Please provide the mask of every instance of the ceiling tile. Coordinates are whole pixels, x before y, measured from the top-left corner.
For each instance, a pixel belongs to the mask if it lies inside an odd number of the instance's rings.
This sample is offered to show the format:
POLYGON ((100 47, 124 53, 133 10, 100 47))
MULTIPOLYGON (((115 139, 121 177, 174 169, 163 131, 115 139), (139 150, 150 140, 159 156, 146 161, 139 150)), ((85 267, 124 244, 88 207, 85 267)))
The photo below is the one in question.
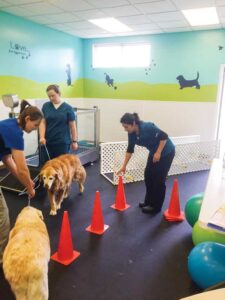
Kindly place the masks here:
POLYGON ((192 9, 199 8, 210 7, 215 6, 215 0, 182 0, 173 0, 173 2, 176 6, 177 8, 181 10, 186 9, 192 9))
POLYGON ((91 23, 87 21, 81 21, 77 22, 73 22, 67 23, 65 24, 71 28, 69 29, 76 29, 74 30, 81 29, 87 29, 96 28, 96 26, 91 23))
POLYGON ((54 14, 48 15, 48 19, 51 21, 52 21, 56 23, 66 23, 70 22, 79 21, 80 19, 78 17, 71 13, 68 13, 64 12, 66 13, 54 14))
POLYGON ((193 30, 189 27, 180 27, 182 28, 176 27, 178 28, 166 28, 165 27, 164 32, 170 33, 183 32, 191 31, 193 30))
POLYGON ((48 3, 33 3, 35 4, 31 4, 21 5, 20 7, 28 12, 28 16, 35 15, 39 15, 52 14, 62 12, 62 10, 61 9, 54 6, 48 3))
POLYGON ((183 20, 184 20, 184 16, 181 12, 177 11, 175 12, 168 12, 153 14, 148 15, 149 19, 154 22, 158 22, 162 21, 166 22, 166 21, 183 20))
POLYGON ((47 16, 49 15, 44 15, 46 16, 35 16, 27 17, 27 19, 37 23, 44 24, 44 25, 49 24, 55 23, 55 21, 51 21, 49 17, 47 16))
POLYGON ((115 17, 123 16, 138 15, 139 13, 139 11, 134 7, 130 5, 128 6, 122 6, 114 8, 108 8, 102 9, 102 11, 110 16, 115 17))
POLYGON ((220 29, 222 27, 221 24, 217 24, 219 25, 215 25, 201 26, 192 26, 192 28, 194 31, 203 30, 218 29, 220 29))
POLYGON ((155 2, 158 0, 128 0, 130 1, 130 3, 135 4, 146 3, 151 2, 155 2))
POLYGON ((7 0, 7 2, 13 5, 17 5, 16 6, 23 4, 28 4, 37 2, 38 3, 42 2, 43 4, 43 1, 33 0, 7 0))
POLYGON ((143 13, 149 13, 147 14, 153 13, 157 13, 171 11, 176 11, 176 7, 168 0, 163 0, 165 1, 149 2, 151 3, 136 4, 135 7, 140 11, 143 13))
POLYGON ((117 19, 126 24, 140 24, 147 23, 151 20, 148 17, 143 14, 138 15, 126 17, 120 17, 117 19))
POLYGON ((79 0, 49 0, 50 3, 54 4, 54 5, 63 9, 66 11, 79 11, 84 10, 93 9, 94 7, 86 2, 87 1, 79 0))
POLYGON ((225 6, 225 0, 215 0, 216 5, 219 6, 225 6))
POLYGON ((0 0, 0 8, 10 6, 10 3, 6 2, 8 1, 0 0))
POLYGON ((130 26, 131 29, 136 30, 140 30, 144 31, 149 30, 160 30, 159 26, 156 24, 148 23, 146 24, 134 24, 130 26))
POLYGON ((177 28, 182 27, 190 27, 187 21, 183 20, 179 21, 175 21, 167 22, 157 22, 158 26, 161 28, 174 28, 179 27, 177 28))
POLYGON ((70 27, 65 24, 50 24, 47 26, 58 30, 66 30, 64 31, 70 30, 70 27))
POLYGON ((225 16, 225 6, 221 6, 220 8, 217 8, 218 15, 221 17, 221 16, 225 16))
POLYGON ((128 5, 130 3, 126 0, 109 0, 111 1, 107 0, 87 0, 85 1, 97 8, 109 8, 113 7, 120 6, 128 5))
POLYGON ((2 10, 11 14, 13 14, 19 16, 25 17, 26 16, 31 16, 32 14, 32 13, 18 6, 18 7, 16 6, 11 7, 3 8, 2 10))
MULTIPOLYGON (((104 18, 108 16, 101 11, 96 9, 91 9, 93 10, 89 10, 81 11, 78 13, 77 14, 78 15, 80 19, 84 19, 86 20, 98 18, 104 18)), ((76 13, 75 11, 74 14, 76 14, 76 13)))

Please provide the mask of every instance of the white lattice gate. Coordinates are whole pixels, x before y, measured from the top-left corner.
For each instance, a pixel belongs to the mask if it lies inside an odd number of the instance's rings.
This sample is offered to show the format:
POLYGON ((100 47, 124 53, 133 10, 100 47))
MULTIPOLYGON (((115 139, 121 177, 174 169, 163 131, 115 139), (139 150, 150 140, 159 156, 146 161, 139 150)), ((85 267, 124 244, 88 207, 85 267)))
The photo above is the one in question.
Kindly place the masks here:
MULTIPOLYGON (((219 157, 219 149, 220 144, 218 140, 204 142, 200 142, 200 136, 196 135, 197 136, 171 137, 172 140, 176 146, 176 154, 169 172, 169 175, 173 175, 204 170, 208 170, 214 157, 219 157)), ((127 142, 115 142, 111 143, 101 143, 101 174, 114 185, 118 184, 118 177, 115 173, 122 165, 127 147, 127 142)), ((124 183, 139 181, 144 180, 144 171, 147 160, 148 154, 149 153, 147 149, 136 145, 135 150, 127 166, 127 169, 123 179, 124 183)))

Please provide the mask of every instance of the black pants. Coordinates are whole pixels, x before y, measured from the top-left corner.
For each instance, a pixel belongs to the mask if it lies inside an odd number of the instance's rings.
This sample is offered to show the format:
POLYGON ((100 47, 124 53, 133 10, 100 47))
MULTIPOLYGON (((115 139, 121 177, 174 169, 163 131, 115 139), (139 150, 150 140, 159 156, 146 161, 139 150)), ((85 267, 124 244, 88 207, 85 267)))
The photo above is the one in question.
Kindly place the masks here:
POLYGON ((145 204, 149 206, 153 207, 156 212, 160 211, 162 207, 164 201, 166 190, 166 178, 173 160, 175 154, 175 150, 164 157, 161 157, 160 161, 155 163, 153 163, 153 159, 152 155, 149 154, 147 164, 145 169, 144 176, 146 188, 145 204))

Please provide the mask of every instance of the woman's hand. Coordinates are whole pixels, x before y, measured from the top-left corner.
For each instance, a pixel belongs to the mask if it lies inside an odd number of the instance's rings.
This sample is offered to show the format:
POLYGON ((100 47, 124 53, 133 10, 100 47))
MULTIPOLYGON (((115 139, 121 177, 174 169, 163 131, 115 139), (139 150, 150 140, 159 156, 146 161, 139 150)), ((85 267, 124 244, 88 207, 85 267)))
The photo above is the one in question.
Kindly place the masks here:
POLYGON ((46 145, 46 139, 44 138, 40 138, 40 140, 39 141, 41 145, 46 145))
POLYGON ((161 157, 161 153, 157 152, 155 152, 155 154, 153 156, 153 163, 159 162, 161 157))
POLYGON ((35 189, 29 189, 31 190, 27 191, 28 195, 29 200, 30 199, 34 197, 35 195, 35 189))
POLYGON ((124 174, 126 171, 126 167, 122 166, 116 173, 118 175, 124 174))
POLYGON ((78 149, 78 143, 76 142, 72 142, 71 147, 71 149, 75 151, 76 150, 78 149))

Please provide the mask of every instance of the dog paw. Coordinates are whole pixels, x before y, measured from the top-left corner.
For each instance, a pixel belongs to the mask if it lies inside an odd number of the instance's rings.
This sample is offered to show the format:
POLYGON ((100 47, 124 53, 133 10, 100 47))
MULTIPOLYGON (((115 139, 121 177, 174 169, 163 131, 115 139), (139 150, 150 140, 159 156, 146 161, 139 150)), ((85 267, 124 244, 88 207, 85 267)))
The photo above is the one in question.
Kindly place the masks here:
POLYGON ((58 213, 54 210, 51 210, 50 213, 50 215, 56 215, 58 213))
POLYGON ((59 210, 61 208, 61 204, 57 204, 56 206, 56 210, 59 210))
POLYGON ((84 187, 82 185, 79 190, 79 194, 83 194, 84 190, 84 187))

